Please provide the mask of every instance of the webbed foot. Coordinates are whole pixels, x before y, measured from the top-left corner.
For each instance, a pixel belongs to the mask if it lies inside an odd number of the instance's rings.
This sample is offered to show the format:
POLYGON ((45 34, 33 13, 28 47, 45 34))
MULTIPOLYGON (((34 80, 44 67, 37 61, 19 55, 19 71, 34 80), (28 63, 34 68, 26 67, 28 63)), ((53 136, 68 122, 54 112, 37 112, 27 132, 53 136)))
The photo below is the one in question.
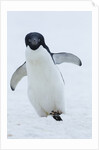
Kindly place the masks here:
POLYGON ((63 121, 61 117, 59 116, 63 113, 58 111, 57 111, 53 111, 49 114, 52 115, 53 118, 58 121, 63 121))

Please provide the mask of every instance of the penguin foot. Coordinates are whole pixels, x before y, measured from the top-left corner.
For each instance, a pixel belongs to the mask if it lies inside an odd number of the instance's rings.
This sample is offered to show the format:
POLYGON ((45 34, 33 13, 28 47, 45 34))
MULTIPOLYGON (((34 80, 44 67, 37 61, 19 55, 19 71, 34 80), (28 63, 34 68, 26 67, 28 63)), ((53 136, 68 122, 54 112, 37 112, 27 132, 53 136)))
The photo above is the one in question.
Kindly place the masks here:
POLYGON ((53 118, 57 121, 63 121, 61 117, 58 115, 53 115, 53 118))
POLYGON ((49 114, 52 115, 53 118, 57 121, 63 121, 61 117, 59 116, 63 113, 58 111, 57 111, 53 111, 49 114))

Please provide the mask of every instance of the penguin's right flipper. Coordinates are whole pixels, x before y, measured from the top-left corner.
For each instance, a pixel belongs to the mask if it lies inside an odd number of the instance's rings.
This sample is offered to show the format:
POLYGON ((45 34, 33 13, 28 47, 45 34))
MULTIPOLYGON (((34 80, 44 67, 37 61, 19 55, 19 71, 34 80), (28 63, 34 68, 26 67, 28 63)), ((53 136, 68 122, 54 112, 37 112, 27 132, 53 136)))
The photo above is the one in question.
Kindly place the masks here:
POLYGON ((77 64, 75 65, 81 66, 82 64, 81 60, 75 55, 70 53, 62 52, 60 53, 52 53, 53 61, 54 59, 55 64, 60 64, 65 62, 70 63, 77 64))
POLYGON ((11 78, 10 85, 11 89, 14 91, 19 81, 25 76, 27 76, 26 63, 26 62, 18 68, 13 74, 11 78))

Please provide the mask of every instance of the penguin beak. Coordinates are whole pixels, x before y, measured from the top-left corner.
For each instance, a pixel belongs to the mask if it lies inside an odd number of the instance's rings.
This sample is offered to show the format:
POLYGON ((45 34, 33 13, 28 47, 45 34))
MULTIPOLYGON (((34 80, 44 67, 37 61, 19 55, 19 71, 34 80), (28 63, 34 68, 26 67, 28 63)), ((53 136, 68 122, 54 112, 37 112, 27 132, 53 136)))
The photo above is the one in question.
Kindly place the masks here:
POLYGON ((34 44, 34 46, 38 44, 38 42, 39 42, 37 38, 33 38, 29 39, 29 41, 33 46, 34 44))

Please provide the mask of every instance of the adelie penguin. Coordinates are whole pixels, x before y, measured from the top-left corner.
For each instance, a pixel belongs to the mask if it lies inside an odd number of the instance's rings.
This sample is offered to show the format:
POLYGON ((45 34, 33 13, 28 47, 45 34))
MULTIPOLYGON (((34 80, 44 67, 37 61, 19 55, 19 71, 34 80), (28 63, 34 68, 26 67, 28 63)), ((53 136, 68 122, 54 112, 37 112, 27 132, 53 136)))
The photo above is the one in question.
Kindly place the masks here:
POLYGON ((65 113, 65 107, 64 88, 64 81, 62 75, 59 70, 57 66, 57 64, 60 64, 65 62, 72 63, 77 64, 75 65, 81 66, 82 64, 81 60, 76 56, 70 53, 63 52, 59 53, 52 53, 49 49, 49 48, 46 44, 43 36, 39 33, 34 32, 26 35, 25 40, 26 47, 25 54, 26 58, 26 62, 25 62, 16 70, 12 76, 10 83, 11 89, 14 90, 15 90, 16 86, 21 79, 25 76, 27 76, 28 80, 28 95, 31 102, 39 116, 44 117, 49 116, 47 115, 52 115, 53 118, 58 121, 61 121, 62 119, 60 115, 65 113))

